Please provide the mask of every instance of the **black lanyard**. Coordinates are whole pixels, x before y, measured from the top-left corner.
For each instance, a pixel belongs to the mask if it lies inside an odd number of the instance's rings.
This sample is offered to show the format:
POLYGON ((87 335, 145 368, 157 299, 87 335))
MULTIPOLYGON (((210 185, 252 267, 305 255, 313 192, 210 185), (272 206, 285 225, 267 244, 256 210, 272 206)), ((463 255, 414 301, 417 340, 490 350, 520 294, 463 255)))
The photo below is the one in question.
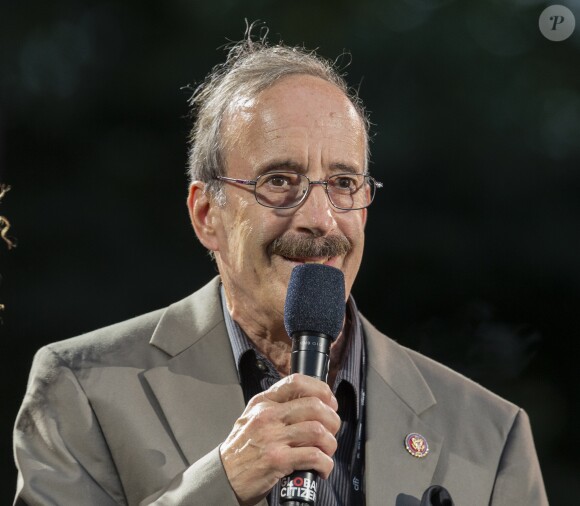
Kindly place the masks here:
POLYGON ((351 468, 351 499, 350 504, 354 506, 365 506, 364 483, 365 459, 364 460, 365 432, 366 380, 366 354, 364 340, 362 338, 362 353, 360 394, 359 407, 359 418, 357 426, 355 441, 355 447, 353 452, 351 468))

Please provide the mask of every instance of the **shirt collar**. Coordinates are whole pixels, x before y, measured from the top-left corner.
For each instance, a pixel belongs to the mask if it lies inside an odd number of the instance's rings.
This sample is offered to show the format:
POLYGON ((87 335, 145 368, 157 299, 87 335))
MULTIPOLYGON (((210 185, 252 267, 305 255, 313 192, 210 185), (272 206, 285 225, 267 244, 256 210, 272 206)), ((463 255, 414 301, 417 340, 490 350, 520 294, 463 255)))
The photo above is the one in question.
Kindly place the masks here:
MULTIPOLYGON (((348 343, 341 367, 338 372, 333 389, 335 393, 339 385, 344 381, 352 386, 356 397, 357 419, 359 415, 361 380, 361 370, 362 354, 364 353, 362 325, 354 298, 350 295, 346 305, 347 315, 348 343)), ((227 307, 223 285, 220 285, 220 294, 226 327, 230 341, 239 378, 241 383, 240 364, 243 356, 249 352, 253 352, 259 358, 265 362, 270 370, 275 370, 273 364, 256 349, 252 342, 238 324, 233 319, 227 307)))

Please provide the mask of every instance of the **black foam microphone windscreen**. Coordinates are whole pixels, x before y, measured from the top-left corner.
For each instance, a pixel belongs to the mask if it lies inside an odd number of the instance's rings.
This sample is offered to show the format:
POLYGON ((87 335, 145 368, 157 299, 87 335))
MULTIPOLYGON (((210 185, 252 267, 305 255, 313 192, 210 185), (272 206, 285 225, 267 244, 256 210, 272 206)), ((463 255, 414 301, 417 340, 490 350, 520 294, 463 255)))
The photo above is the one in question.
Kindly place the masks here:
POLYGON ((344 275, 339 269, 321 264, 307 263, 295 267, 291 274, 285 305, 285 327, 289 336, 300 331, 310 331, 326 335, 333 341, 337 338, 342 329, 345 311, 345 292, 344 275))

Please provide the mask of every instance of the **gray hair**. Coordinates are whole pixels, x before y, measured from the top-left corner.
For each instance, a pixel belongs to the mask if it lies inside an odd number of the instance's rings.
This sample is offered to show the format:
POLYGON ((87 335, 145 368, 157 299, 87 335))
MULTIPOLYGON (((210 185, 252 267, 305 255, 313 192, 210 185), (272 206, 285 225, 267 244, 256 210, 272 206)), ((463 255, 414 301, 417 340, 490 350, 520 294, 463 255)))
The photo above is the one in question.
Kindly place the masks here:
POLYGON ((334 62, 328 60, 302 47, 291 47, 281 43, 271 46, 267 43, 267 28, 259 40, 253 40, 251 31, 256 24, 248 25, 244 40, 230 46, 226 61, 214 67, 203 83, 197 87, 189 101, 194 122, 189 139, 190 144, 189 157, 189 178, 191 183, 197 179, 206 183, 206 189, 223 202, 221 191, 221 182, 214 179, 220 175, 225 175, 225 166, 223 156, 225 145, 221 129, 222 120, 228 111, 228 106, 238 98, 251 99, 256 98, 258 94, 284 77, 298 74, 318 77, 338 87, 352 103, 359 115, 364 126, 366 142, 366 155, 365 166, 368 166, 369 150, 369 120, 356 91, 350 88, 334 62))

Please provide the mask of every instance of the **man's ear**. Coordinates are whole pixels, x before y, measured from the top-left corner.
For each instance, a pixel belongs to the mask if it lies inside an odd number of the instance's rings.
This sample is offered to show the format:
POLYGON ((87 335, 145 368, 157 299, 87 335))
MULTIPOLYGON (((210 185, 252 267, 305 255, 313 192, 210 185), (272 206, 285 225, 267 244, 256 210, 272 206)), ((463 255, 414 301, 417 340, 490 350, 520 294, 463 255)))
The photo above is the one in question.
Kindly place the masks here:
POLYGON ((206 186, 204 182, 200 181, 194 181, 190 186, 187 204, 193 229, 201 243, 210 251, 218 251, 218 245, 216 228, 219 218, 218 219, 219 210, 215 200, 211 198, 209 192, 204 191, 206 186))

